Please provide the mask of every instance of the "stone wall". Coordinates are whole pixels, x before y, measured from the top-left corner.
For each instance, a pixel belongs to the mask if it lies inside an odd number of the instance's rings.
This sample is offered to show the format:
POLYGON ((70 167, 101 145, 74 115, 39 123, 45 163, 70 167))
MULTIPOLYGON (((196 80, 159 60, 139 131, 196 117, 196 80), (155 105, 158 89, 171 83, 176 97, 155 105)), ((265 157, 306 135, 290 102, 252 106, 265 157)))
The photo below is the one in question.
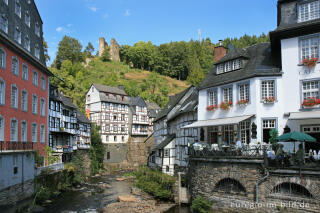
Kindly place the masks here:
POLYGON ((91 172, 90 167, 91 160, 90 159, 89 153, 89 149, 85 150, 77 150, 76 152, 81 154, 82 155, 84 159, 83 166, 85 170, 86 175, 89 176, 91 172))
POLYGON ((253 205, 259 205, 263 213, 267 210, 273 210, 286 207, 292 210, 307 211, 315 212, 319 211, 320 201, 320 172, 298 171, 288 170, 269 170, 269 175, 265 180, 261 182, 258 188, 258 203, 255 204, 256 198, 256 183, 268 174, 262 164, 257 160, 247 161, 219 159, 214 160, 213 159, 190 159, 190 167, 188 175, 189 179, 189 185, 192 197, 202 196, 214 202, 214 209, 228 209, 231 211, 236 211, 257 210, 258 206, 253 205), (274 190, 282 184, 297 184, 295 185, 290 193, 282 189, 275 192, 274 190), (309 205, 302 208, 298 207, 291 207, 294 203, 298 205, 303 203, 309 205), (313 196, 311 197, 301 193, 302 189, 313 196), (294 192, 296 186, 297 192, 294 192))
POLYGON ((23 200, 32 196, 34 192, 34 181, 33 179, 27 181, 22 184, 17 184, 4 189, 0 191, 0 208, 1 210, 1 206, 9 205, 13 205, 19 201, 23 200))

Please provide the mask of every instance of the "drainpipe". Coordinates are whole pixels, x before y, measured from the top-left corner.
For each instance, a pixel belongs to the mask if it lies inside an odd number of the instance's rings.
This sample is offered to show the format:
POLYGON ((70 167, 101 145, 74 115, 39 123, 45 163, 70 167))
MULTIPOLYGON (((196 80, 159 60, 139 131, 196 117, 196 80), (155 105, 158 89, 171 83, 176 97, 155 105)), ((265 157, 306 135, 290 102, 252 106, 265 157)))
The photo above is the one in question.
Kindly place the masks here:
POLYGON ((256 197, 256 203, 258 203, 258 193, 259 189, 258 188, 261 183, 269 177, 269 175, 270 175, 268 170, 266 169, 267 174, 265 174, 267 175, 263 177, 256 182, 256 189, 255 194, 256 192, 255 196, 256 194, 255 199, 256 197))

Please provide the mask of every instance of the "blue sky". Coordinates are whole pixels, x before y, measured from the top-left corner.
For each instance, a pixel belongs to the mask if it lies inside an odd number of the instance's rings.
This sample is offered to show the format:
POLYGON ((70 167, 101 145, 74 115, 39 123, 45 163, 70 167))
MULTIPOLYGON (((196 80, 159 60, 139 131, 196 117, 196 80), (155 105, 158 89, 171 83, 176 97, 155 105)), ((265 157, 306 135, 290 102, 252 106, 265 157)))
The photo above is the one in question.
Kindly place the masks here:
POLYGON ((98 45, 98 38, 102 36, 105 37, 108 43, 113 36, 120 45, 125 44, 132 45, 140 40, 145 41, 150 41, 157 45, 173 41, 188 41, 191 39, 198 39, 198 30, 200 29, 202 38, 208 37, 214 42, 227 37, 238 37, 246 33, 250 35, 255 34, 267 33, 276 28, 276 4, 277 0, 35 0, 44 23, 43 27, 45 40, 48 41, 49 51, 52 61, 55 57, 58 44, 64 35, 68 35, 77 39, 81 42, 84 48, 90 41, 97 51, 98 45))

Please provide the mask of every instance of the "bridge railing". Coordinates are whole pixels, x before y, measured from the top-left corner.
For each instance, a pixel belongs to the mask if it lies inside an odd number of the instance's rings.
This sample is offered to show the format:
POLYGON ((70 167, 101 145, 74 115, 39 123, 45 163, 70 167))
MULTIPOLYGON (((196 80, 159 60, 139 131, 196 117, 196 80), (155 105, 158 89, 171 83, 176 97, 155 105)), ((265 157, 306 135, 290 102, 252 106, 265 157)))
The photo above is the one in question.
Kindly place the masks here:
POLYGON ((34 142, 29 142, 31 141, 26 142, 10 141, 0 141, 0 152, 15 151, 19 151, 21 150, 25 151, 34 150, 34 142))
POLYGON ((235 147, 231 146, 223 146, 219 148, 212 148, 208 146, 203 146, 205 147, 199 148, 189 147, 189 153, 190 157, 200 157, 227 158, 263 158, 266 156, 266 152, 268 148, 268 146, 260 145, 245 145, 240 148, 235 147))

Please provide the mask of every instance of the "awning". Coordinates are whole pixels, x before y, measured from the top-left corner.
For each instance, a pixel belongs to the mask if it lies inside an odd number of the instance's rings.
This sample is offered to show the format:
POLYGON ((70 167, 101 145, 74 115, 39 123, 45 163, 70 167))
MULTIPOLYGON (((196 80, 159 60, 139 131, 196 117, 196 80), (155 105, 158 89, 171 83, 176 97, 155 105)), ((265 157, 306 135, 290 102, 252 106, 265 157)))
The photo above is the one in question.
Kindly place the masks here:
POLYGON ((200 127, 213 126, 228 125, 237 124, 242 121, 246 120, 254 116, 255 115, 244 115, 246 116, 241 116, 225 118, 216 119, 210 120, 206 120, 198 121, 189 125, 182 127, 183 128, 195 128, 200 127))
POLYGON ((295 120, 312 119, 320 119, 320 111, 308 111, 304 112, 294 112, 290 113, 289 120, 295 120))

